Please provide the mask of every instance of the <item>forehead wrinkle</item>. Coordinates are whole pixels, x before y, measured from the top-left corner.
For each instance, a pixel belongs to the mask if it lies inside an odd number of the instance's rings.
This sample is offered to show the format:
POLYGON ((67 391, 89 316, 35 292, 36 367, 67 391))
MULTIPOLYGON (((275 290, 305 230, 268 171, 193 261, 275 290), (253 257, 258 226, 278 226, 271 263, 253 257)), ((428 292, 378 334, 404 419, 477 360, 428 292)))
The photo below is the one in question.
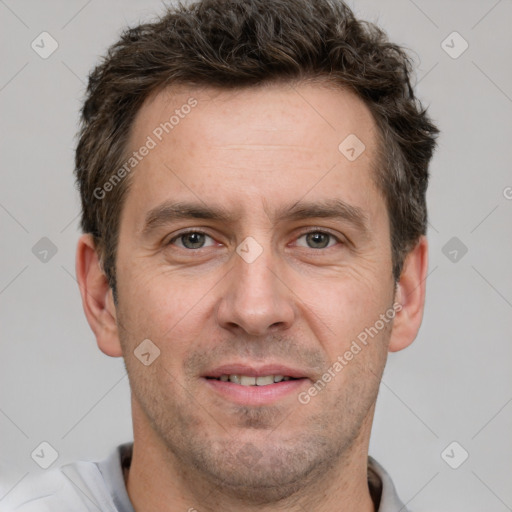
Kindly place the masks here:
POLYGON ((309 148, 304 148, 303 146, 294 144, 248 144, 229 144, 217 146, 218 149, 223 150, 252 150, 265 151, 272 150, 291 149, 295 150, 300 149, 308 152, 309 148))

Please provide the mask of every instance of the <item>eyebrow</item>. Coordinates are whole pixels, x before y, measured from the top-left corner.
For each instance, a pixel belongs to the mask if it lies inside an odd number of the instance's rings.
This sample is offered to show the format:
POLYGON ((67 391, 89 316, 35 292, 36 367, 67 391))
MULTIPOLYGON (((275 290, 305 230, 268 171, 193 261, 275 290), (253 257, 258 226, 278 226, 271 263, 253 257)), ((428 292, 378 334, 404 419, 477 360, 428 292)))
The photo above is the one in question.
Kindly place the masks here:
POLYGON ((232 215, 225 209, 221 207, 206 206, 200 203, 166 201, 152 209, 147 213, 141 235, 146 236, 155 230, 174 221, 182 219, 207 219, 227 223, 233 220, 232 215))
MULTIPOLYGON (((370 233, 368 216, 361 208, 347 203, 339 199, 326 199, 312 202, 299 201, 289 206, 282 207, 269 216, 276 221, 291 221, 304 220, 312 218, 320 218, 340 220, 350 224, 364 235, 366 236, 370 233)), ((180 219, 202 219, 213 220, 225 224, 235 222, 240 219, 222 206, 209 206, 199 202, 177 202, 167 201, 152 209, 147 213, 141 234, 145 237, 151 234, 154 230, 180 219)))
POLYGON ((359 231, 366 235, 369 234, 369 220, 367 215, 362 208, 349 204, 340 199, 326 199, 313 202, 304 202, 300 201, 287 208, 280 209, 277 213, 276 217, 280 220, 288 221, 303 220, 311 218, 324 218, 344 221, 352 225, 359 231))

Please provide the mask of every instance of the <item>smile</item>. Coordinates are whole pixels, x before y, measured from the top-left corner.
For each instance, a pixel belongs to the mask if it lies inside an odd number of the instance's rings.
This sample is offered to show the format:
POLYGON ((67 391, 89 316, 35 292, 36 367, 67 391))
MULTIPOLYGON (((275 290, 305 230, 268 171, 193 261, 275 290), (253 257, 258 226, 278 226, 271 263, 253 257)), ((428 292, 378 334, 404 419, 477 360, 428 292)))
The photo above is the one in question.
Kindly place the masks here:
POLYGON ((276 375, 260 376, 256 377, 252 376, 236 374, 223 374, 218 378, 214 379, 224 382, 229 382, 242 385, 243 386, 264 386, 269 385, 283 381, 293 380, 293 377, 280 375, 276 375))
POLYGON ((225 400, 247 406, 259 406, 272 404, 294 396, 311 384, 311 380, 306 376, 307 372, 301 369, 279 364, 267 364, 263 366, 256 367, 252 365, 232 363, 220 366, 211 369, 202 375, 203 381, 211 391, 225 400))

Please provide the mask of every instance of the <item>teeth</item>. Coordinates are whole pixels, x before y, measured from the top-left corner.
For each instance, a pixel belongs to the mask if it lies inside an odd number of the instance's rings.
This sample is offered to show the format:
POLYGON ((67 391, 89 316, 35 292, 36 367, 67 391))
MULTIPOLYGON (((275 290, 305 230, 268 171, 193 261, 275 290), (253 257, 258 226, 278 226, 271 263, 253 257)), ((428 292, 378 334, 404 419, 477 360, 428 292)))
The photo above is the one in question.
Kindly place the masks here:
POLYGON ((272 376, 260 376, 256 378, 256 385, 261 386, 272 384, 274 383, 274 377, 272 376))
POLYGON ((252 386, 256 385, 256 378, 254 377, 245 376, 241 376, 240 380, 240 384, 244 386, 252 386))
POLYGON ((262 376, 256 377, 234 374, 230 375, 221 375, 218 379, 224 382, 229 381, 233 383, 240 384, 244 386, 263 386, 284 381, 288 381, 292 378, 288 376, 276 375, 262 376))

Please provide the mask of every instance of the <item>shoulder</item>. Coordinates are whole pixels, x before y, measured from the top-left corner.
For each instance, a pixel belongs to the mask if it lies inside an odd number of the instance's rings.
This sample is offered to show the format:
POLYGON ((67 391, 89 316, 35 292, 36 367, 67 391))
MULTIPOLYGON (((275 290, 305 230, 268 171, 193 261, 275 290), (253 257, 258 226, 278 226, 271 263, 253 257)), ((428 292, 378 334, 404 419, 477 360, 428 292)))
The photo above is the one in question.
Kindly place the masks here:
POLYGON ((103 510, 107 511, 116 510, 109 506, 101 473, 94 462, 77 462, 37 474, 29 474, 15 485, 0 502, 0 512, 54 512, 62 510, 73 510, 73 512, 85 512, 103 510))

